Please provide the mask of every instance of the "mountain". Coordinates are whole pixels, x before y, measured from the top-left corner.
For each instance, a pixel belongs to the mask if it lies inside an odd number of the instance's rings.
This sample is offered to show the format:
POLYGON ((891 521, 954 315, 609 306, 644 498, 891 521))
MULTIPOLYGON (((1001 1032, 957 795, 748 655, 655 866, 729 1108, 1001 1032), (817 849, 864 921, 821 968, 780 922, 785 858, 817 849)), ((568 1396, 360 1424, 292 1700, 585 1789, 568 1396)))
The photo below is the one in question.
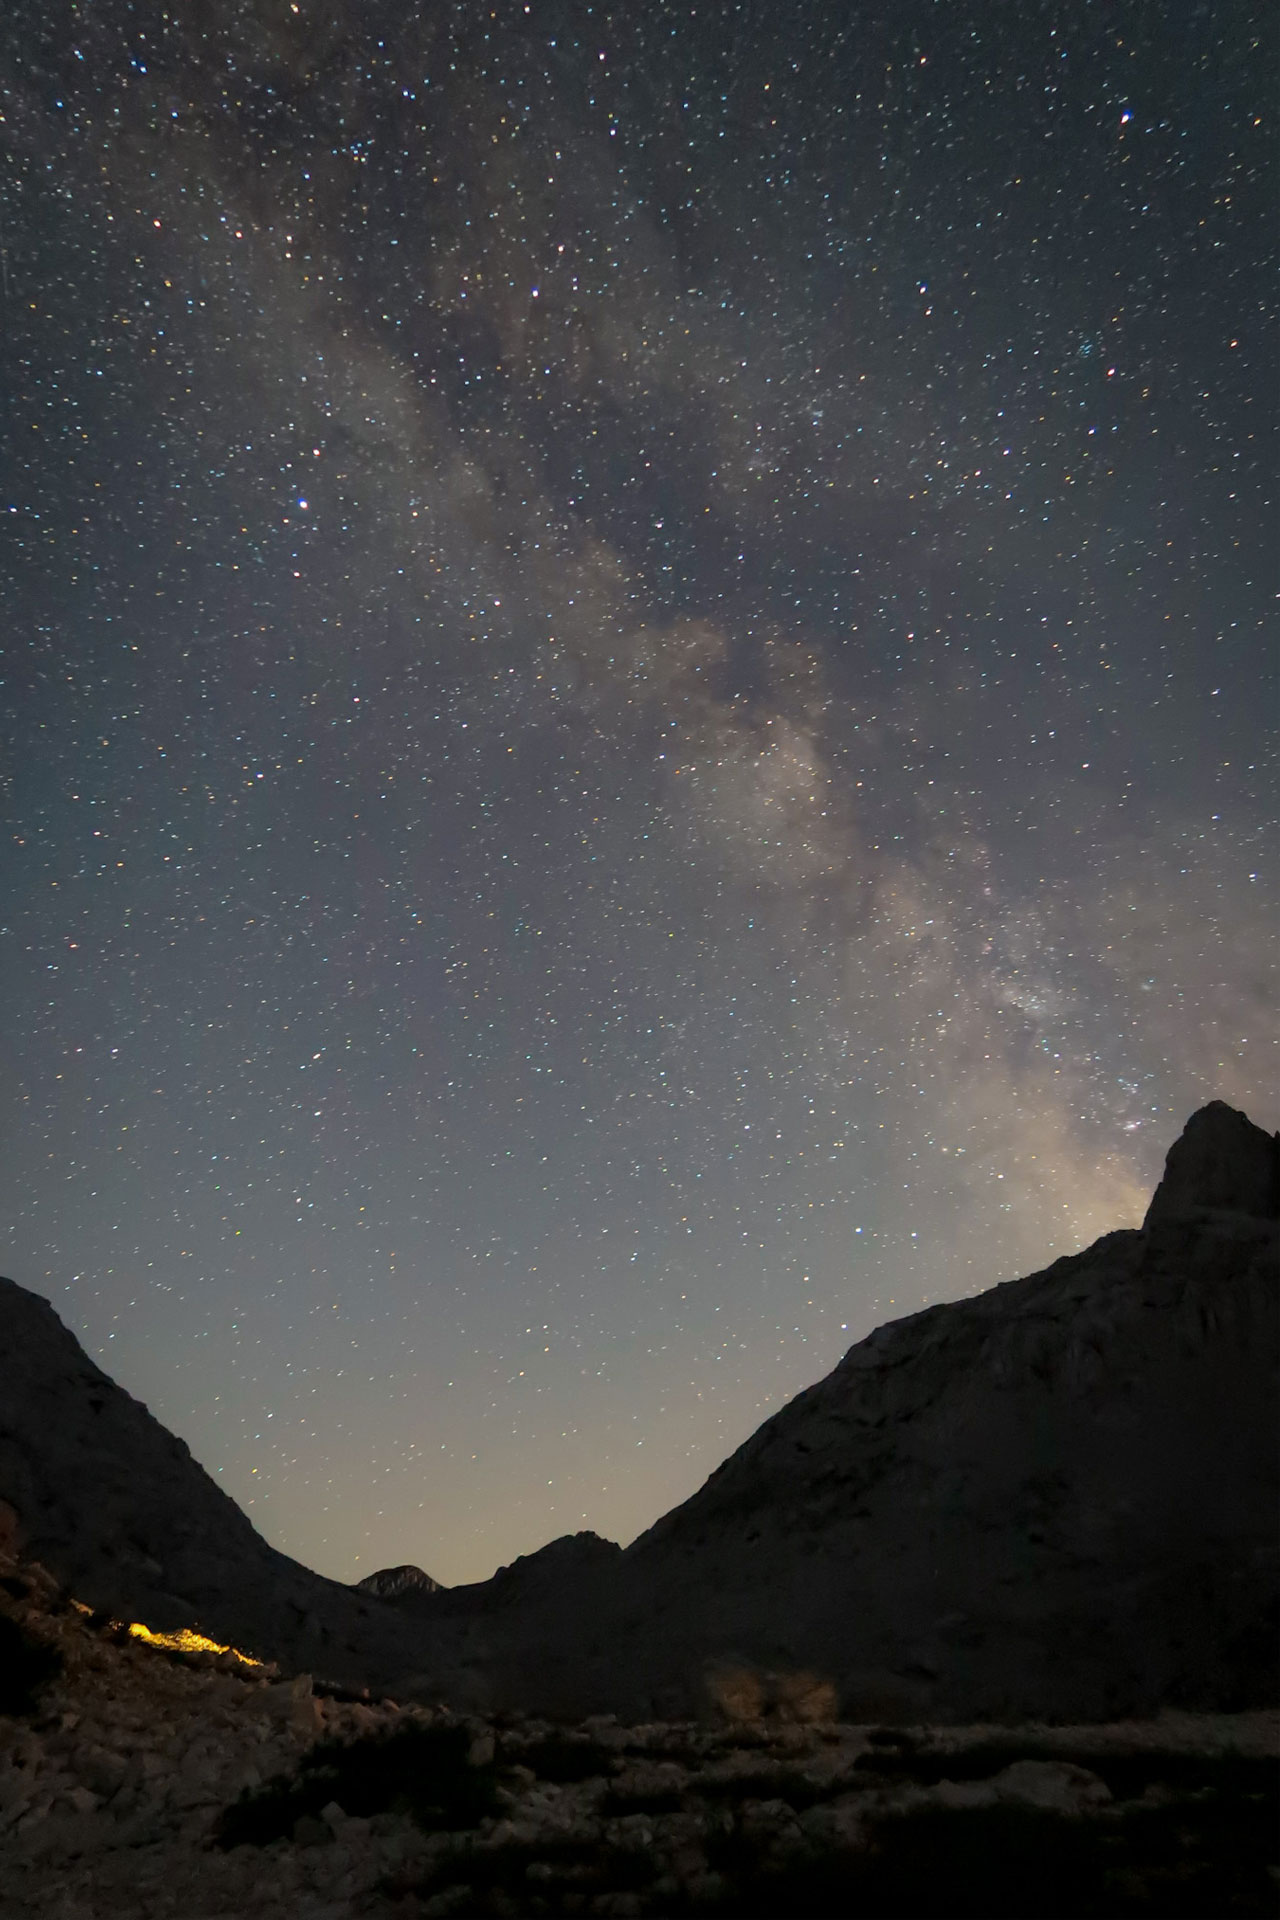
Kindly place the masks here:
POLYGON ((401 1617, 380 1601, 319 1576, 271 1548, 177 1438, 91 1361, 45 1299, 0 1278, 0 1519, 11 1544, 45 1565, 75 1596, 90 1606, 163 1632, 188 1627, 286 1666, 363 1684, 387 1670, 403 1671, 409 1653, 401 1617))
POLYGON ((1165 1171, 1143 1222, 1146 1229, 1173 1221, 1202 1218, 1207 1213, 1227 1213, 1274 1221, 1280 1217, 1280 1135, 1270 1135, 1223 1102, 1213 1101, 1193 1115, 1167 1155, 1165 1171))
POLYGON ((441 1584, 415 1565, 405 1564, 375 1571, 355 1584, 354 1591, 369 1592, 384 1600, 397 1601, 411 1595, 433 1594, 442 1590, 441 1584))
POLYGON ((1194 1116, 1173 1149, 1142 1229, 1114 1233, 1038 1274, 882 1326, 760 1429, 695 1494, 624 1551, 590 1534, 565 1537, 480 1584, 439 1591, 421 1574, 384 1596, 406 1570, 388 1569, 352 1590, 322 1579, 273 1551, 177 1441, 91 1362, 42 1299, 0 1282, 0 1498, 14 1510, 27 1547, 84 1600, 156 1626, 196 1625, 216 1639, 333 1677, 468 1706, 665 1719, 709 1710, 889 1720, 1098 1719, 1178 1707, 1225 1711, 1280 1703, 1276 1436, 1280 1290, 1280 1142, 1216 1101, 1194 1116))
POLYGON ((449 1681, 556 1711, 614 1709, 625 1717, 680 1716, 715 1702, 829 1700, 850 1719, 1097 1718, 1177 1707, 1225 1710, 1280 1702, 1276 1435, 1280 1211, 1280 1145, 1241 1115, 1217 1102, 1196 1114, 1175 1146, 1142 1230, 1116 1232, 1042 1273, 890 1323, 851 1349, 834 1371, 767 1422, 689 1499, 609 1564, 586 1569, 510 1621, 494 1581, 431 1604, 443 1655, 449 1616, 469 1616, 468 1658, 449 1681))
POLYGON ((898 1320, 852 1348, 834 1372, 769 1420, 694 1496, 629 1548, 622 1566, 628 1604, 662 1654, 645 1671, 680 1692, 697 1661, 739 1657, 766 1670, 812 1669, 835 1687, 847 1715, 1103 1717, 1172 1705, 1222 1709, 1280 1701, 1276 1668, 1280 1543, 1276 1446, 1280 1214, 1280 1143, 1218 1102, 1194 1116, 1172 1153, 1142 1231, 1114 1233, 1043 1273, 898 1320))

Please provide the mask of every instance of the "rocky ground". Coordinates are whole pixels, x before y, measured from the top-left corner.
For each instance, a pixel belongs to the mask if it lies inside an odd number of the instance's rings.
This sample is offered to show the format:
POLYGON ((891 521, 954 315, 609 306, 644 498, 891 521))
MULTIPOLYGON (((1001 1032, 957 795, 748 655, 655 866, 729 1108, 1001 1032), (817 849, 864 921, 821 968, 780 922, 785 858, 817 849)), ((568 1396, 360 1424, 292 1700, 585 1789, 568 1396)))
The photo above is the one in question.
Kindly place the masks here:
POLYGON ((871 1727, 770 1717, 711 1726, 592 1719, 578 1726, 363 1700, 223 1654, 158 1647, 77 1606, 37 1564, 0 1563, 0 1916, 52 1920, 237 1920, 343 1920, 354 1915, 1145 1915, 1274 1914, 1280 1889, 1275 1814, 1280 1714, 1168 1715, 1153 1721, 1082 1727, 871 1727))

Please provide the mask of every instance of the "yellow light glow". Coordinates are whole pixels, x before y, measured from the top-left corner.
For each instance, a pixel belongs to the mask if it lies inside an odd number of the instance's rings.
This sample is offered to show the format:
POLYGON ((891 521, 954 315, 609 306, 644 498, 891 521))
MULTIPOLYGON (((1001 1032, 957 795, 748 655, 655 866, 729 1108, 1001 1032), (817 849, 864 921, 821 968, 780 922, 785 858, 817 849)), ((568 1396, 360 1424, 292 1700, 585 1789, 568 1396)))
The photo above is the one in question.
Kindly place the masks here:
POLYGON ((183 1653, 209 1653, 219 1655, 229 1654, 247 1667, 261 1667, 262 1662, 232 1647, 222 1645, 190 1629, 182 1629, 172 1633, 157 1633, 138 1621, 128 1625, 129 1635, 149 1645, 183 1653))

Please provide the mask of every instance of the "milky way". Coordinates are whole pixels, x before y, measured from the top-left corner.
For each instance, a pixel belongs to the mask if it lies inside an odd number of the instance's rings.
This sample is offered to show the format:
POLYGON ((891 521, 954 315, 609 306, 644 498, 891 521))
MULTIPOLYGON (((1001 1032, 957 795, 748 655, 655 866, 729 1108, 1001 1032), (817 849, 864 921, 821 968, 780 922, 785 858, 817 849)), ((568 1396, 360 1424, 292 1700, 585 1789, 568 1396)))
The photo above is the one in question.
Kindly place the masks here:
POLYGON ((3 36, 3 625, 7 738, 3 1221, 8 1273, 47 1294, 107 1369, 177 1431, 276 1545, 344 1580, 403 1559, 455 1582, 585 1525, 625 1541, 690 1491, 759 1421, 881 1321, 1027 1271, 1139 1217, 1165 1148, 1194 1106, 1219 1095, 1275 1126, 1268 831, 1274 824, 1267 532, 1275 248, 1269 49, 1252 5, 1094 5, 672 6, 323 4, 13 4, 3 36))

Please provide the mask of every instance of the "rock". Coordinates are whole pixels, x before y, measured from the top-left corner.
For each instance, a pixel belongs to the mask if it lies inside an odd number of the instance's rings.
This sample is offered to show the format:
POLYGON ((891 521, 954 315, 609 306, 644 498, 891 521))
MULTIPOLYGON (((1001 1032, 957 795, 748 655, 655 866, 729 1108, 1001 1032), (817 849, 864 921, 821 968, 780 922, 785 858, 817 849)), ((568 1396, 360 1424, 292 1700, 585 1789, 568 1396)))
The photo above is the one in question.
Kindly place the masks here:
POLYGON ((422 1905, 421 1911, 427 1920, 443 1920, 447 1916, 465 1911, 471 1907, 474 1898, 472 1888, 469 1884, 459 1883, 443 1890, 430 1898, 422 1905))
POLYGON ((334 1836, 329 1825, 323 1820, 308 1814, 303 1814, 295 1821, 292 1830, 292 1838, 295 1846, 308 1847, 331 1844, 334 1836))
POLYGON ((899 1799, 898 1806, 903 1810, 911 1811, 923 1806, 934 1804, 956 1811, 988 1808, 996 1804, 1002 1797, 991 1779, 955 1781, 945 1777, 929 1790, 910 1789, 899 1799))
POLYGON ((843 1850, 863 1845, 868 1829, 869 1814, 866 1794, 849 1794, 808 1808, 799 1815, 797 1823, 802 1835, 820 1850, 843 1850))
POLYGON ((991 1783, 999 1797, 1018 1800, 1049 1810, 1073 1815, 1088 1811, 1111 1801, 1112 1795, 1104 1780, 1092 1771, 1065 1761, 1023 1759, 1010 1765, 995 1776, 991 1783))
POLYGON ((319 1731, 321 1724, 320 1704, 314 1697, 312 1676, 305 1673, 269 1686, 258 1694, 256 1705, 259 1713, 265 1713, 272 1723, 284 1727, 300 1737, 312 1737, 319 1731))
POLYGON ((776 1865, 788 1854, 794 1852, 807 1838, 790 1803, 780 1798, 762 1801, 748 1799, 742 1803, 739 1815, 739 1830, 742 1837, 757 1850, 762 1858, 776 1865))
POLYGON ((97 1792, 108 1794, 114 1791, 123 1778, 126 1763, 123 1755, 114 1746, 114 1732, 98 1718, 82 1726, 79 1737, 73 1746, 79 1778, 97 1792), (99 1786, 96 1779, 90 1777, 91 1771, 102 1779, 103 1785, 99 1786), (112 1746, 103 1745, 104 1741, 113 1741, 112 1746))
POLYGON ((1071 1816, 1086 1814, 1112 1801, 1110 1790, 1100 1776, 1071 1762, 1028 1758, 1014 1763, 986 1779, 956 1781, 944 1778, 931 1790, 910 1789, 904 1803, 909 1806, 934 1802, 956 1810, 990 1807, 998 1803, 1012 1801, 1071 1816))
POLYGON ((1202 1210, 1226 1210, 1268 1220, 1280 1219, 1280 1136, 1270 1135, 1252 1123, 1243 1113, 1215 1100, 1194 1114, 1168 1153, 1164 1174, 1149 1207, 1144 1224, 1148 1228, 1192 1216, 1202 1210))
POLYGON ((91 1812, 71 1809, 59 1812, 55 1807, 37 1821, 19 1823, 18 1831, 23 1835, 29 1857, 44 1860, 70 1860, 92 1851, 101 1843, 102 1825, 91 1812))

